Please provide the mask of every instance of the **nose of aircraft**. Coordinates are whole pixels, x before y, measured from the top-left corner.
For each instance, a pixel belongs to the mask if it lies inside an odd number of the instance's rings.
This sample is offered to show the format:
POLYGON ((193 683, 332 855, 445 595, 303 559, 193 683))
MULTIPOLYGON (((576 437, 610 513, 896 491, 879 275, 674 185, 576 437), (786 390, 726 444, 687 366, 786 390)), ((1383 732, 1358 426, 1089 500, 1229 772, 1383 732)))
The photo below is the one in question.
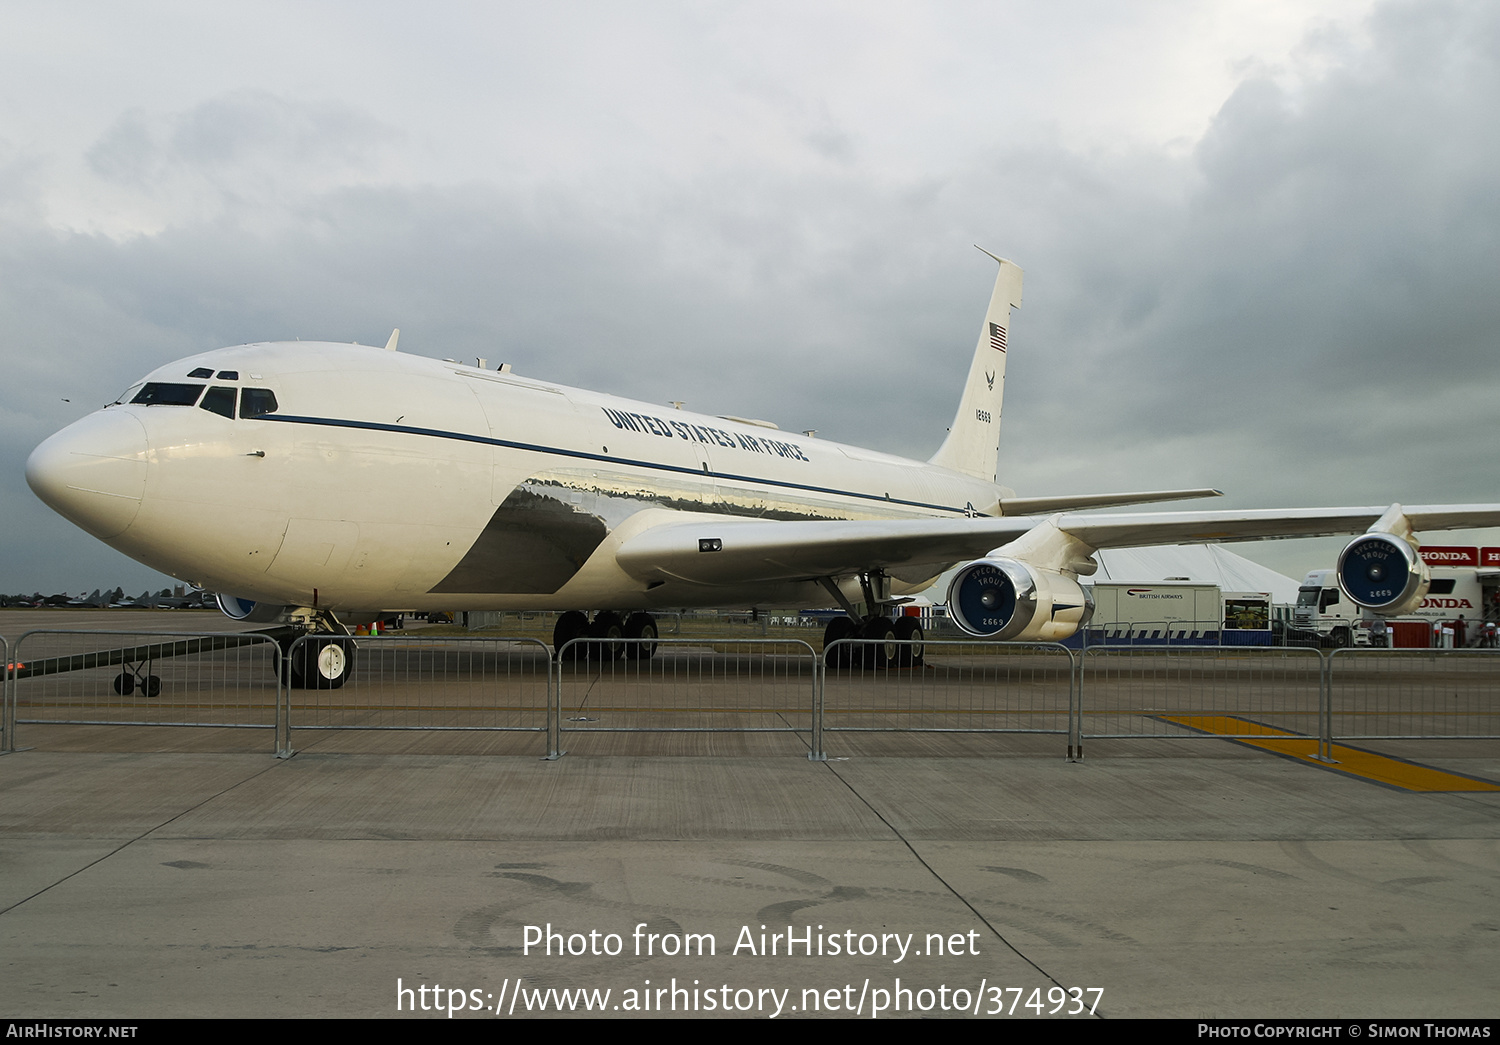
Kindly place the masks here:
POLYGON ((50 507, 97 538, 107 540, 123 533, 136 518, 144 491, 147 468, 147 437, 141 421, 125 410, 113 409, 92 413, 47 439, 32 452, 26 464, 26 480, 36 495, 50 507))

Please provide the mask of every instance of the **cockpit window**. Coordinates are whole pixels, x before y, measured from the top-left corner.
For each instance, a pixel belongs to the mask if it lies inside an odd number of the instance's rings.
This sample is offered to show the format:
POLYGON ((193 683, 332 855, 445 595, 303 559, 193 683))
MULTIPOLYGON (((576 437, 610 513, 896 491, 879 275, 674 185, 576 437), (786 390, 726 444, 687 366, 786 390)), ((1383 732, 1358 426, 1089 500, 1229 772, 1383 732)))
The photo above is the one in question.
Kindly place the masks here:
POLYGON ((188 376, 192 378, 209 378, 213 377, 213 371, 209 368, 199 367, 191 371, 188 376))
POLYGON ((131 402, 136 394, 143 388, 143 382, 137 382, 131 386, 114 401, 111 405, 116 405, 131 402))
POLYGON ((245 388, 241 397, 240 418, 251 418, 263 414, 276 412, 278 405, 274 393, 268 389, 245 388))
POLYGON ((131 404, 192 406, 196 403, 205 386, 200 384, 157 382, 147 382, 131 401, 131 404))
POLYGON ((199 408, 214 412, 228 418, 234 418, 236 389, 229 387, 216 387, 211 387, 203 399, 199 408))
POLYGON ((218 371, 217 377, 221 380, 226 380, 235 381, 239 380, 239 375, 237 371, 233 370, 218 371))

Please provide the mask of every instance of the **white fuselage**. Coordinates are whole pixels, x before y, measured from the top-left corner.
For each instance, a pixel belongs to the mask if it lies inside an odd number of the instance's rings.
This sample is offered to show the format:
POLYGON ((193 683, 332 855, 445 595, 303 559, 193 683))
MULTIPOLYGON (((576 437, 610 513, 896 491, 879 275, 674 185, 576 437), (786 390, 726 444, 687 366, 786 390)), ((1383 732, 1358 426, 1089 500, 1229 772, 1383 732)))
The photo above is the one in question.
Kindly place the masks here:
MULTIPOLYGON (((613 549, 657 509, 768 519, 890 519, 990 513, 1009 490, 949 469, 749 424, 644 404, 459 364, 356 345, 298 342, 223 348, 161 367, 142 382, 203 384, 232 404, 243 389, 269 390, 276 408, 251 418, 193 405, 131 404, 137 389, 47 440, 32 455, 27 474, 40 495, 71 520, 132 558, 203 587, 261 602, 349 611, 448 609, 621 609, 705 605, 811 605, 830 601, 815 579, 735 587, 631 579, 614 562, 613 549)), ((924 583, 947 564, 897 572, 897 582, 924 583)))

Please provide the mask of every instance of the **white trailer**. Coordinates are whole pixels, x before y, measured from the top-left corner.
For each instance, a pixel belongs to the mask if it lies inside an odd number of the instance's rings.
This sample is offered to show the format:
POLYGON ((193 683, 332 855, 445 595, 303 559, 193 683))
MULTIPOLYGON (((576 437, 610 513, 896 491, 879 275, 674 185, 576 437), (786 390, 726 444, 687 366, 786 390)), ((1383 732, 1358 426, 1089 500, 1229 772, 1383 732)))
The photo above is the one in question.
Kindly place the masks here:
POLYGON ((1272 595, 1267 592, 1222 592, 1217 585, 1186 582, 1162 582, 1151 584, 1100 583, 1092 586, 1094 613, 1087 627, 1091 643, 1112 642, 1190 644, 1264 644, 1269 642, 1272 595))

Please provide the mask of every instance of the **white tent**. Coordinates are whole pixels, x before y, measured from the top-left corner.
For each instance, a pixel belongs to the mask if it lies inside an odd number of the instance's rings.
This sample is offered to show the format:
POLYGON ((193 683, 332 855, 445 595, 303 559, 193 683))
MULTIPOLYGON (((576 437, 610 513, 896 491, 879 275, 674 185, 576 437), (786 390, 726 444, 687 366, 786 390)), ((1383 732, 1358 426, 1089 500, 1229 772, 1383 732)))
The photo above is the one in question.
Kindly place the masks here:
POLYGON ((1223 591, 1242 592, 1270 592, 1274 604, 1295 604, 1299 582, 1238 555, 1217 544, 1196 544, 1122 549, 1108 549, 1095 553, 1101 567, 1091 578, 1083 578, 1084 583, 1157 583, 1167 580, 1184 580, 1197 583, 1213 583, 1223 591))
MULTIPOLYGON (((1100 567, 1092 577, 1079 578, 1086 584, 1105 582, 1136 584, 1159 583, 1167 579, 1218 585, 1222 592, 1270 592, 1273 604, 1295 604, 1300 583, 1238 555, 1217 544, 1193 544, 1105 550, 1094 553, 1100 567)), ((955 568, 944 573, 931 587, 919 593, 939 605, 945 602, 955 568)))

